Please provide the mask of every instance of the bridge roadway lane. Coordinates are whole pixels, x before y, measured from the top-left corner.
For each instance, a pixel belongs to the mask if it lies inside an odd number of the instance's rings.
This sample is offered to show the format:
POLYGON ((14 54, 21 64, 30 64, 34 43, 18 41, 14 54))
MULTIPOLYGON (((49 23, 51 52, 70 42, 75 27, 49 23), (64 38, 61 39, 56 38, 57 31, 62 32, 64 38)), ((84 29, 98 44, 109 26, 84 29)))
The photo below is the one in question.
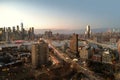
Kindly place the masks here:
POLYGON ((87 39, 86 42, 87 40, 90 44, 91 43, 102 46, 103 47, 108 48, 112 50, 117 50, 117 47, 108 45, 108 44, 99 43, 95 41, 87 39))
POLYGON ((106 80, 104 79, 103 78, 99 76, 95 73, 84 67, 83 67, 76 62, 74 61, 70 58, 69 57, 69 56, 63 53, 62 53, 53 46, 50 42, 51 41, 45 40, 45 43, 46 41, 49 45, 49 47, 51 47, 58 56, 66 62, 69 63, 71 63, 73 67, 75 67, 80 71, 87 75, 88 76, 90 80, 106 80))
POLYGON ((50 56, 53 62, 53 64, 59 64, 60 62, 54 55, 50 54, 50 56))

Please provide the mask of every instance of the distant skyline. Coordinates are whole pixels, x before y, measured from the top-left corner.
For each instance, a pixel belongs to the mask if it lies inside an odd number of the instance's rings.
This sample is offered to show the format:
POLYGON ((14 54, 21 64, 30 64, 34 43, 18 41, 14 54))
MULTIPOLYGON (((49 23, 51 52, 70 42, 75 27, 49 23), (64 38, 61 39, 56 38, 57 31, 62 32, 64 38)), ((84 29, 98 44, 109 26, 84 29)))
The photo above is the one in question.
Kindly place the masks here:
POLYGON ((93 28, 119 28, 120 26, 120 9, 119 11, 120 5, 120 0, 0 0, 0 27, 10 27, 18 25, 20 25, 20 24, 22 21, 25 27, 25 28, 34 27, 36 28, 34 29, 83 29, 88 25, 90 25, 92 29, 93 28))

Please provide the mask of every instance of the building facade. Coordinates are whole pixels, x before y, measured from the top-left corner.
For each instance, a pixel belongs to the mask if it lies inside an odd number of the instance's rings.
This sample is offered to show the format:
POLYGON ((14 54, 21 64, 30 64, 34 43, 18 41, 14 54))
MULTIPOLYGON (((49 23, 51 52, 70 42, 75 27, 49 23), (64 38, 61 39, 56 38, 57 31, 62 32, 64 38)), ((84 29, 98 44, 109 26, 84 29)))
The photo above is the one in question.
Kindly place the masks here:
POLYGON ((48 62, 48 55, 49 51, 48 44, 46 43, 42 40, 40 40, 39 43, 35 44, 33 44, 32 49, 32 64, 34 68, 36 68, 42 65, 46 65, 48 62))
POLYGON ((24 29, 23 23, 21 23, 21 29, 20 31, 19 26, 18 24, 15 28, 15 26, 11 27, 13 28, 9 27, 0 28, 0 41, 6 41, 9 42, 7 41, 21 40, 34 40, 35 36, 34 38, 34 27, 30 28, 28 31, 24 29))
POLYGON ((72 38, 70 42, 70 48, 71 52, 72 52, 78 57, 79 57, 78 46, 78 34, 74 34, 73 33, 72 38))

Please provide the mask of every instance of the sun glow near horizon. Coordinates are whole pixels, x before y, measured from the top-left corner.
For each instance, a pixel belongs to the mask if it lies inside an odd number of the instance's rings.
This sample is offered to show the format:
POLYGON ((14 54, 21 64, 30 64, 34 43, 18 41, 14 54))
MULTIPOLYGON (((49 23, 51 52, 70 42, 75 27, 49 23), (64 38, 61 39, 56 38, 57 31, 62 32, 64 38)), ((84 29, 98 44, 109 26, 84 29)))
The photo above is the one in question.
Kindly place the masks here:
POLYGON ((31 27, 31 26, 36 28, 37 29, 42 29, 46 28, 44 29, 51 28, 51 25, 54 29, 56 27, 56 23, 55 26, 53 22, 52 25, 49 18, 47 20, 47 17, 43 17, 42 15, 35 15, 31 13, 27 13, 23 11, 21 11, 13 7, 0 6, 0 27, 5 27, 3 26, 8 27, 10 27, 18 25, 20 25, 21 22, 24 22, 22 23, 26 25, 23 25, 27 28, 31 27))
POLYGON ((111 28, 114 27, 118 27, 120 26, 119 19, 120 19, 119 12, 120 14, 119 7, 119 1, 109 1, 110 2, 108 5, 108 1, 101 0, 100 1, 90 0, 92 1, 76 0, 56 0, 52 1, 48 0, 0 0, 0 27, 10 27, 18 25, 20 25, 21 21, 22 23, 23 21, 24 27, 28 28, 30 27, 34 27, 37 29, 82 29, 88 25, 88 24, 92 26, 92 28, 96 28, 107 27, 111 28), (95 4, 97 5, 94 5, 95 4), (101 6, 102 5, 104 6, 101 6))
POLYGON ((36 28, 34 29, 70 29, 74 28, 73 25, 70 24, 74 24, 73 21, 74 23, 73 19, 69 19, 68 17, 61 15, 55 14, 56 15, 52 14, 55 12, 50 12, 47 10, 43 8, 40 8, 40 10, 35 10, 35 8, 34 7, 30 8, 30 6, 25 6, 17 5, 17 6, 14 4, 4 4, 0 5, 0 27, 12 27, 18 25, 20 25, 21 22, 23 22, 25 28, 34 27, 36 28))

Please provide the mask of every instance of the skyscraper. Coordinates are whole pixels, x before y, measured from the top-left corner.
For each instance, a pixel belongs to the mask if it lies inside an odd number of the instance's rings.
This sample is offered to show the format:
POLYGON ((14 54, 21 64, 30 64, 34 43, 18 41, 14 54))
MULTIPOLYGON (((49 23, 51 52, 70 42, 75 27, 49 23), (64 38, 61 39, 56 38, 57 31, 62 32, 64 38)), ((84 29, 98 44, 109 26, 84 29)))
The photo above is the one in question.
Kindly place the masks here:
POLYGON ((8 31, 10 34, 11 30, 11 27, 8 27, 8 31))
POLYGON ((45 31, 45 38, 50 39, 52 36, 52 31, 50 29, 49 31, 45 31))
POLYGON ((15 26, 13 26, 13 32, 15 32, 15 26))
POLYGON ((32 47, 32 55, 31 53, 32 57, 32 64, 33 68, 37 68, 38 64, 38 56, 39 48, 39 44, 33 44, 32 47))
POLYGON ((23 23, 21 21, 21 37, 23 41, 25 36, 24 35, 25 31, 23 27, 23 23))
POLYGON ((17 25, 17 32, 19 32, 19 25, 17 25))
POLYGON ((0 28, 0 41, 2 41, 2 38, 3 28, 0 28))
POLYGON ((85 33, 85 38, 90 38, 91 36, 91 32, 90 25, 87 25, 85 33))
POLYGON ((34 28, 33 26, 31 32, 32 30, 31 34, 32 32, 31 38, 32 36, 32 40, 34 40, 34 28))
POLYGON ((120 60, 120 38, 117 44, 118 51, 119 55, 119 62, 120 60))
POLYGON ((70 48, 73 53, 78 57, 79 57, 78 46, 78 34, 73 34, 72 38, 70 42, 70 48))
POLYGON ((39 43, 35 44, 32 45, 32 62, 33 68, 36 68, 42 65, 46 65, 48 61, 48 55, 49 49, 48 48, 48 44, 46 43, 42 40, 40 40, 39 43))
POLYGON ((21 21, 21 32, 23 29, 23 23, 21 21))
POLYGON ((9 40, 9 37, 8 28, 6 28, 6 42, 10 41, 9 40))
POLYGON ((48 54, 49 50, 47 42, 46 44, 43 40, 40 40, 39 43, 39 63, 40 65, 45 64, 48 62, 48 54))

